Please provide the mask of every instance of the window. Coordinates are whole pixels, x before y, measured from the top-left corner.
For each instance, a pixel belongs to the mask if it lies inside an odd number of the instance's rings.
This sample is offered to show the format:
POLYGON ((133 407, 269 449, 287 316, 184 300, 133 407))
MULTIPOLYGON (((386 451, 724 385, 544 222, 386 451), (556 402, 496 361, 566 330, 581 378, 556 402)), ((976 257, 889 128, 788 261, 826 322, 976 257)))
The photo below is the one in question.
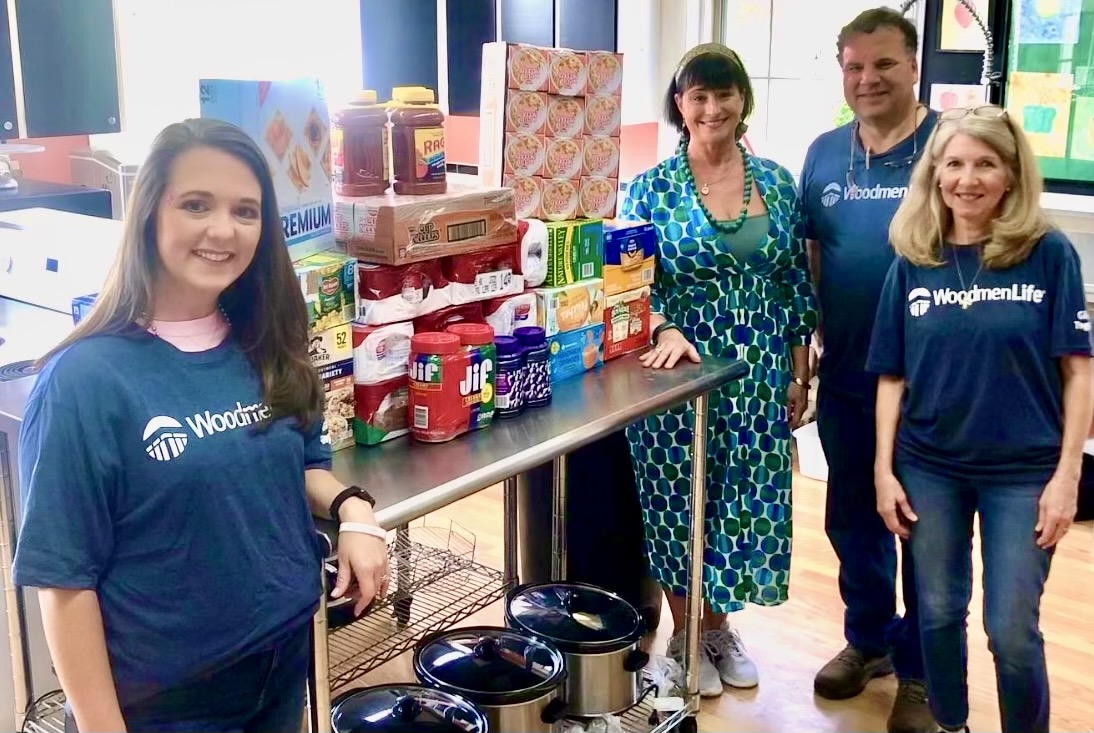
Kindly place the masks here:
POLYGON ((747 141, 756 154, 773 159, 798 177, 809 145, 821 133, 850 120, 852 116, 843 99, 840 68, 836 56, 836 42, 840 29, 861 12, 880 5, 876 0, 727 0, 725 43, 739 53, 753 84, 755 108, 749 122, 747 141))
POLYGON ((122 81, 123 133, 92 136, 92 144, 125 157, 125 162, 141 162, 154 136, 169 123, 199 115, 198 80, 202 78, 229 78, 271 80, 308 76, 322 77, 332 107, 361 88, 362 65, 358 0, 187 0, 116 0, 116 30, 122 81))

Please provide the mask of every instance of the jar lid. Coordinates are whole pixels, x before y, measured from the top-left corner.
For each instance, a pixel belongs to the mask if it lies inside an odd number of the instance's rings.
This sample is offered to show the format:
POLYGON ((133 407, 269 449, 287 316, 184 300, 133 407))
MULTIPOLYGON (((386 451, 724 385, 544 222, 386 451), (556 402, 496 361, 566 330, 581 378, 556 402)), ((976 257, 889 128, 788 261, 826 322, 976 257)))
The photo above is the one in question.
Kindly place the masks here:
POLYGON ((499 355, 515 355, 520 353, 520 346, 518 340, 512 336, 497 336, 494 341, 499 355))
POLYGON ((392 100, 395 102, 409 104, 434 104, 434 94, 432 90, 424 87, 416 86, 408 86, 406 87, 395 87, 392 91, 392 100))
POLYGON ((425 332, 413 335, 411 341, 411 350, 416 353, 420 353, 444 355, 458 353, 461 348, 460 336, 454 333, 440 332, 425 332))
POLYGON ((576 653, 605 653, 625 648, 637 642, 642 634, 643 626, 641 616, 631 604, 616 594, 592 585, 580 583, 542 583, 517 587, 508 596, 505 612, 508 625, 551 641, 563 652, 576 653))
POLYGON ((332 701, 331 723, 334 733, 396 732, 401 733, 486 733, 488 726, 485 716, 472 703, 461 697, 428 687, 415 685, 386 685, 355 690, 332 701))
POLYGON ((486 324, 467 322, 460 322, 448 326, 445 331, 459 335, 463 345, 468 346, 491 344, 494 342, 494 330, 490 325, 486 324))
POLYGON ((539 344, 545 341, 546 337, 544 328, 535 326, 516 328, 513 333, 521 345, 530 346, 539 344))
POLYGON ((565 661, 560 651, 549 642, 518 631, 492 627, 465 627, 432 634, 421 640, 415 649, 414 668, 419 681, 462 696, 477 704, 496 706, 526 703, 542 697, 561 686, 565 678, 565 661))
POLYGON ((359 91, 350 103, 353 106, 357 106, 376 105, 378 100, 377 91, 367 89, 359 91))

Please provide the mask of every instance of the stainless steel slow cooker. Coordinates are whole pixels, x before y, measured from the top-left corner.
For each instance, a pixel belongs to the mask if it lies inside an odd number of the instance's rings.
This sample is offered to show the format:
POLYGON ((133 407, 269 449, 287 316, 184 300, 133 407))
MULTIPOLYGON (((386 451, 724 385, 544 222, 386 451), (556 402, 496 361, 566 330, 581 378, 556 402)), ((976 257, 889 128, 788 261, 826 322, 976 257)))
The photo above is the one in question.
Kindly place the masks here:
POLYGON ((640 695, 639 674, 649 661, 649 656, 637 647, 645 628, 641 615, 631 604, 616 594, 589 584, 566 582, 532 584, 516 587, 506 596, 505 617, 508 626, 550 642, 565 655, 567 674, 565 689, 568 716, 587 717, 618 713, 637 704, 640 695))
POLYGON ((466 698, 486 714, 491 733, 553 733, 567 710, 562 698, 563 687, 566 677, 565 658, 551 643, 522 632, 500 628, 479 626, 453 629, 428 635, 416 644, 413 663, 415 674, 420 682, 466 698))
POLYGON ((336 733, 487 733, 489 728, 485 715, 468 700, 433 688, 415 685, 386 685, 352 690, 332 699, 331 730, 336 733))

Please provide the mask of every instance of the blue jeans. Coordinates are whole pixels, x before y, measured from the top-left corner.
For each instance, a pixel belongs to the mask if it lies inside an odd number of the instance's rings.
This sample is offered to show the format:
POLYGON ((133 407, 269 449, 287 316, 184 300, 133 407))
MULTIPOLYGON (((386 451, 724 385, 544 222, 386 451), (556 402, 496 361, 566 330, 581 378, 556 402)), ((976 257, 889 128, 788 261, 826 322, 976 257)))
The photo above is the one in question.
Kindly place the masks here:
MULTIPOLYGON (((136 703, 122 706, 127 730, 141 733, 299 733, 302 727, 307 678, 311 657, 311 623, 306 623, 273 649, 244 657, 220 669, 136 703)), ((66 715, 66 733, 78 733, 72 716, 66 715)))
POLYGON ((844 631, 846 641, 870 659, 891 654, 897 676, 901 679, 924 680, 924 671, 918 628, 917 599, 911 553, 903 550, 901 578, 905 613, 901 618, 896 608, 897 543, 877 512, 873 470, 875 447, 874 404, 862 402, 822 388, 818 396, 818 429, 829 470, 826 505, 825 530, 839 560, 839 590, 845 606, 844 631))
POLYGON ((1046 733, 1049 729, 1049 688, 1042 636, 1039 629, 1040 600, 1049 571, 1052 553, 1036 546, 1034 529, 1038 514, 1038 502, 1045 483, 1005 483, 951 479, 907 461, 897 461, 896 473, 919 520, 913 527, 909 543, 915 562, 920 604, 920 623, 926 667, 930 705, 938 724, 954 728, 967 722, 968 710, 966 621, 972 592, 972 542, 974 514, 979 514, 983 571, 984 623, 995 665, 1003 733, 1046 733))

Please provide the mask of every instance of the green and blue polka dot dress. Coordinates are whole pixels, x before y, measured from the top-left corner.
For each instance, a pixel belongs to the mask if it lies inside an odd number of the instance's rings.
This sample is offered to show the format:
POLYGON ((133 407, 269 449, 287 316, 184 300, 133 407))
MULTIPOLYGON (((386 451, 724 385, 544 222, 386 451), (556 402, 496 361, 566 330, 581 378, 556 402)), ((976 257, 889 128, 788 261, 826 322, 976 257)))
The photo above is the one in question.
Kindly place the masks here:
MULTIPOLYGON (((790 346, 804 344, 817 324, 816 304, 809 275, 799 200, 790 173, 770 160, 748 156, 754 179, 768 210, 769 232, 747 259, 737 260, 730 242, 714 228, 698 204, 698 196, 678 155, 640 175, 631 184, 621 206, 620 217, 653 221, 659 236, 658 264, 651 309, 678 325, 702 355, 743 359, 752 367, 749 375, 708 395, 706 540, 703 574, 705 596, 715 613, 739 610, 747 602, 775 606, 788 598, 792 529, 790 432, 785 398, 792 371, 790 346)), ((654 576, 675 594, 683 595, 687 585, 687 552, 693 415, 689 405, 639 421, 627 429, 646 527, 646 543, 654 576)))

